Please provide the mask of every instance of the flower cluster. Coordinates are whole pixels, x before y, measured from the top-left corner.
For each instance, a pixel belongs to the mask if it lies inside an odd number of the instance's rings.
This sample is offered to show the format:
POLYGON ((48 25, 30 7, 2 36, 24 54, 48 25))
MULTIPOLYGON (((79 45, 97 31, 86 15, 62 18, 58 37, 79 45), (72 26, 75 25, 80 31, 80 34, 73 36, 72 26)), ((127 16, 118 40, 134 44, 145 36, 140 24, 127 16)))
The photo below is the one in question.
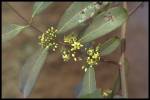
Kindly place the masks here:
POLYGON ((96 65, 97 65, 100 60, 100 53, 99 46, 97 46, 96 49, 90 48, 87 49, 87 54, 88 56, 86 60, 87 64, 91 66, 96 65))
POLYGON ((57 29, 55 29, 52 27, 50 27, 47 31, 40 36, 39 37, 39 44, 40 44, 42 48, 52 48, 53 51, 57 50, 55 49, 58 48, 58 44, 56 42, 56 35, 57 29))
MULTIPOLYGON (((81 44, 77 37, 77 35, 73 33, 70 34, 66 36, 64 36, 63 44, 65 44, 61 47, 63 47, 61 50, 62 57, 64 61, 69 61, 71 59, 75 60, 73 61, 78 61, 85 60, 86 63, 85 66, 82 66, 82 69, 85 69, 86 72, 87 68, 88 67, 92 67, 98 64, 98 63, 100 59, 100 52, 99 47, 101 46, 97 46, 94 50, 94 48, 85 48, 86 54, 87 52, 87 57, 85 59, 79 54, 81 49, 82 47, 83 49, 83 44, 81 44)), ((52 27, 49 28, 49 29, 40 36, 39 37, 39 44, 40 44, 42 48, 49 48, 53 50, 54 51, 58 48, 58 44, 56 42, 56 35, 57 29, 55 29, 52 27)))
POLYGON ((63 57, 64 61, 68 61, 69 59, 73 58, 74 61, 79 61, 83 59, 81 57, 77 57, 77 53, 79 49, 80 50, 83 46, 78 40, 76 36, 72 33, 73 34, 69 34, 69 35, 64 37, 64 43, 66 43, 67 47, 67 49, 64 49, 62 53, 62 59, 63 57))
POLYGON ((100 46, 99 45, 94 49, 95 48, 90 48, 86 49, 88 48, 85 49, 87 53, 86 63, 86 67, 85 65, 81 67, 83 68, 81 69, 84 69, 86 73, 87 69, 87 67, 93 67, 97 65, 100 60, 100 46))

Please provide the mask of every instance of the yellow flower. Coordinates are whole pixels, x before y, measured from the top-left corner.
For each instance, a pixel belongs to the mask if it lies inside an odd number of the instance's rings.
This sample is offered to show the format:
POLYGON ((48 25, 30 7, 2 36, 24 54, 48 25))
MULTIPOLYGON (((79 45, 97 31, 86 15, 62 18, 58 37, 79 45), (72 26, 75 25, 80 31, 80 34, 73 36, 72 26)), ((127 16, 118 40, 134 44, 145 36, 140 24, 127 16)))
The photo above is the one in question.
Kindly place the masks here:
POLYGON ((74 57, 74 61, 77 61, 77 59, 78 58, 74 57))
POLYGON ((96 65, 97 65, 100 60, 100 57, 99 46, 97 46, 96 49, 91 48, 85 49, 87 50, 87 54, 88 56, 86 60, 87 64, 91 66, 96 65))
POLYGON ((92 57, 94 59, 98 59, 99 60, 100 59, 100 55, 99 52, 97 52, 93 54, 92 57))
POLYGON ((95 50, 90 48, 87 50, 87 54, 91 56, 92 54, 93 56, 94 51, 95 50))
POLYGON ((68 61, 70 58, 70 56, 69 51, 68 53, 65 49, 62 54, 62 57, 64 61, 68 61))
POLYGON ((94 64, 94 60, 89 57, 87 58, 87 62, 89 65, 93 65, 94 64))
POLYGON ((75 43, 71 44, 72 48, 71 47, 71 51, 78 50, 82 47, 84 46, 79 42, 73 42, 75 43))
POLYGON ((73 58, 74 61, 80 61, 83 59, 81 57, 77 57, 77 53, 79 49, 80 50, 82 46, 83 48, 83 46, 78 40, 76 34, 72 33, 66 36, 64 36, 64 43, 65 43, 67 48, 66 48, 69 52, 70 58, 73 58))
POLYGON ((39 44, 40 44, 42 48, 52 48, 53 51, 55 51, 55 50, 58 46, 58 44, 54 42, 56 42, 56 35, 57 29, 55 29, 52 27, 50 27, 47 31, 40 36, 39 37, 39 44))
POLYGON ((62 55, 62 56, 64 60, 64 61, 68 61, 70 58, 71 57, 67 54, 66 54, 62 55))
POLYGON ((108 89, 102 91, 102 95, 105 97, 109 96, 112 92, 112 90, 108 89))
POLYGON ((71 44, 75 41, 77 41, 77 39, 75 35, 73 34, 75 33, 72 33, 66 36, 64 36, 64 42, 70 44, 71 44))
POLYGON ((71 47, 71 51, 79 50, 82 46, 83 48, 83 45, 79 42, 78 41, 76 35, 77 34, 72 33, 66 36, 64 36, 64 43, 68 43, 71 47))

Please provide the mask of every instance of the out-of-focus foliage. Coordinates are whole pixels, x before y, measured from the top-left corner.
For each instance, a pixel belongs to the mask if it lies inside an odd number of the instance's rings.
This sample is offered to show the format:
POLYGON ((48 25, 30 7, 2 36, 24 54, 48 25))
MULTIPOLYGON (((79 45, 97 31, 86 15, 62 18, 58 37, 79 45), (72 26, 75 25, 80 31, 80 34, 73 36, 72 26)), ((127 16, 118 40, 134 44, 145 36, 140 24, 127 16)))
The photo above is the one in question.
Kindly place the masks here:
POLYGON ((10 24, 12 25, 5 26, 3 30, 4 33, 2 35, 2 42, 4 43, 12 39, 18 35, 20 33, 21 33, 22 30, 28 27, 28 24, 27 26, 23 26, 14 24, 10 24))
POLYGON ((35 2, 34 6, 33 4, 32 18, 37 15, 41 13, 43 11, 50 5, 54 2, 35 2))

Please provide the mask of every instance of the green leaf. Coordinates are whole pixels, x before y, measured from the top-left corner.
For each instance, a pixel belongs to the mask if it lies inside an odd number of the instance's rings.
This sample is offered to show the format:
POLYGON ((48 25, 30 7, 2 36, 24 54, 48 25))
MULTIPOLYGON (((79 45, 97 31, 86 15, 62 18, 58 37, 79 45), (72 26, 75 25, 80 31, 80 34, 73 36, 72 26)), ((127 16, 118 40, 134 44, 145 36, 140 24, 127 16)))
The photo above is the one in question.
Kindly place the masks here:
POLYGON ((74 28, 87 20, 92 17, 97 13, 103 8, 109 4, 108 2, 103 2, 103 4, 101 5, 98 4, 93 2, 74 2, 65 12, 60 21, 58 25, 58 34, 64 33, 65 32, 69 30, 74 28))
POLYGON ((86 71, 84 76, 83 79, 82 87, 80 92, 79 96, 86 95, 92 93, 96 91, 96 83, 95 76, 95 72, 93 67, 91 67, 87 68, 87 71, 86 71))
POLYGON ((83 35, 80 40, 83 43, 89 42, 93 40, 103 36, 119 27, 127 20, 128 16, 126 9, 125 9, 122 7, 113 7, 115 8, 107 9, 109 10, 103 12, 94 18, 92 23, 91 24, 85 31, 83 35))
POLYGON ((32 89, 34 86, 36 82, 38 77, 43 64, 44 64, 44 62, 46 58, 48 53, 48 49, 46 48, 47 49, 42 49, 42 48, 36 52, 31 58, 28 58, 30 59, 26 62, 21 71, 21 78, 20 76, 21 80, 20 78, 21 83, 20 85, 20 89, 24 96, 25 97, 29 96, 32 90, 32 89))
POLYGON ((118 37, 117 36, 110 38, 110 39, 102 44, 100 48, 101 54, 102 56, 111 54, 111 53, 117 49, 117 48, 121 43, 121 39, 118 37))
POLYGON ((54 2, 35 2, 34 6, 33 4, 32 18, 37 15, 39 14, 46 9, 49 5, 53 3, 54 2))
POLYGON ((4 43, 10 40, 18 35, 21 31, 27 27, 28 27, 28 25, 26 26, 22 26, 14 24, 12 24, 6 27, 3 27, 6 29, 2 30, 5 32, 2 34, 2 43, 4 43))
POLYGON ((85 95, 79 97, 81 98, 101 98, 101 91, 99 90, 97 90, 92 93, 85 95))

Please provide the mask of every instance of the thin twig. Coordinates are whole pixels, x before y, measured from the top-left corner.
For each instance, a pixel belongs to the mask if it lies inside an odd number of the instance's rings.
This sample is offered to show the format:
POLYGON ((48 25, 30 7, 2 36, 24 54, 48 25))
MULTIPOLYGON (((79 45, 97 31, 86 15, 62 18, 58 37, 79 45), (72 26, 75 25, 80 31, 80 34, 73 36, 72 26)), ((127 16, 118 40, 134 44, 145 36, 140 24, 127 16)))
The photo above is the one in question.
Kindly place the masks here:
POLYGON ((32 22, 30 22, 21 15, 12 5, 6 2, 6 3, 18 16, 23 20, 24 20, 25 23, 28 24, 34 29, 40 33, 41 33, 43 32, 38 29, 32 24, 30 23, 32 22))
MULTIPOLYGON (((121 85, 122 95, 125 99, 126 98, 128 97, 127 86, 126 80, 125 67, 124 63, 123 63, 125 59, 125 45, 126 47, 125 43, 126 33, 126 28, 127 22, 125 22, 122 27, 121 30, 121 38, 122 42, 121 49, 121 55, 119 63, 121 65, 120 69, 121 81, 121 85)), ((127 7, 127 2, 124 2, 123 5, 124 8, 128 10, 127 7)))
MULTIPOLYGON (((129 16, 133 15, 137 10, 138 8, 142 6, 144 2, 141 2, 137 4, 136 7, 135 7, 129 11, 129 16)), ((115 6, 120 6, 120 4, 116 4, 115 6)))
POLYGON ((133 8, 129 13, 129 17, 130 16, 141 6, 144 2, 141 2, 137 5, 135 6, 137 7, 133 8))
POLYGON ((120 68, 120 64, 117 62, 111 59, 107 59, 101 58, 101 62, 104 62, 113 64, 117 66, 119 67, 117 68, 120 68))

